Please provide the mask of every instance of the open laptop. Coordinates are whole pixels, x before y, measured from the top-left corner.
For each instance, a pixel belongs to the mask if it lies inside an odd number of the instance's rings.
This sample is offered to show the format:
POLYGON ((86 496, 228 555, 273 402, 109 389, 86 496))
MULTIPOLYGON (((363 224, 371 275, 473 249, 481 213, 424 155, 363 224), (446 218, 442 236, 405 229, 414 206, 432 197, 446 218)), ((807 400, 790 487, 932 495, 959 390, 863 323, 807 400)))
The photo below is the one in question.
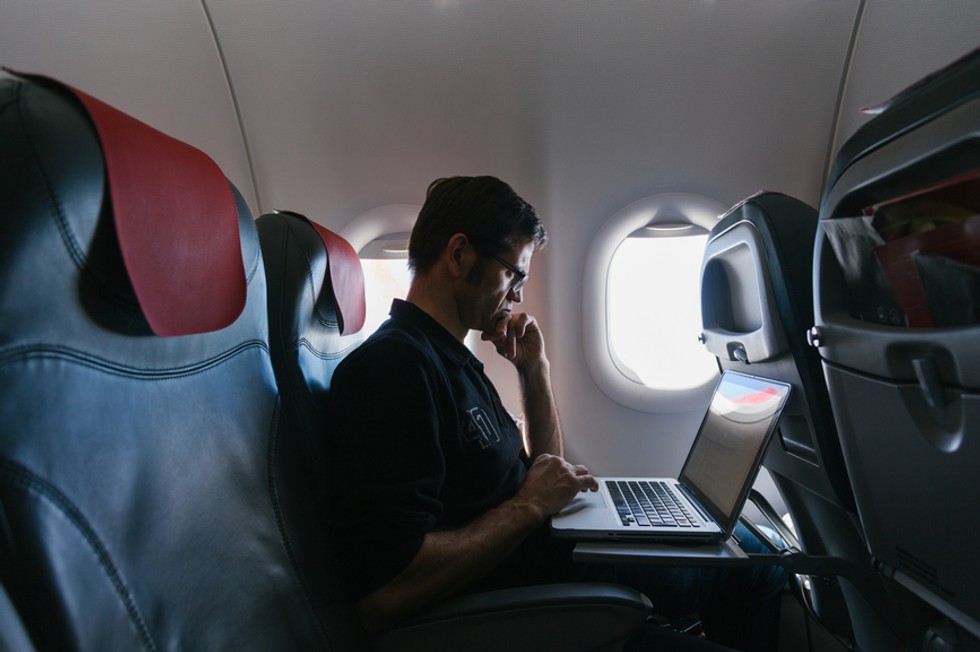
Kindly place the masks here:
POLYGON ((714 390, 707 411, 678 478, 620 478, 598 477, 599 491, 580 493, 558 514, 552 518, 551 529, 554 536, 587 540, 623 539, 681 543, 725 541, 731 536, 762 462, 764 453, 788 399, 791 386, 785 383, 726 370, 714 390), (658 498, 666 504, 657 505, 658 498))

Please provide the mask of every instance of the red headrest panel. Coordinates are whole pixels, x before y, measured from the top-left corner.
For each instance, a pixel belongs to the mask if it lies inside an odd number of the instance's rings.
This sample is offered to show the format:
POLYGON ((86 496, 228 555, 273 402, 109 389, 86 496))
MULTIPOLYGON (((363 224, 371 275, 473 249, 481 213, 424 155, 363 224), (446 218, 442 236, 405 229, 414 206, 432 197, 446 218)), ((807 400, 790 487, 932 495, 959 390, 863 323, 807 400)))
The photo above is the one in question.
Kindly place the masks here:
POLYGON ((364 275, 359 256, 350 244, 345 239, 299 213, 283 211, 305 220, 311 224, 322 240, 328 255, 329 280, 337 303, 339 326, 342 335, 355 333, 363 328, 366 317, 366 307, 364 275))
POLYGON ((42 76, 19 75, 61 85, 77 96, 88 112, 102 145, 116 231, 125 266, 141 308, 153 332, 161 336, 174 336, 218 330, 232 324, 244 309, 247 290, 239 236, 237 209, 230 186, 217 164, 203 152, 171 137, 70 86, 42 76))

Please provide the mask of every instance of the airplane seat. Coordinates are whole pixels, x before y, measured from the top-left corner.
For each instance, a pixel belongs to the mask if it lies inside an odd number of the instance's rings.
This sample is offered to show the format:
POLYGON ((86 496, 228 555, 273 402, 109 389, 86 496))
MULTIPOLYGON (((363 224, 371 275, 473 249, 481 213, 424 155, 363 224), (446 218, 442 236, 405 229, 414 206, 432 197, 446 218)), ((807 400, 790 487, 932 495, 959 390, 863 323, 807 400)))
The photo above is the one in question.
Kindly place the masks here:
POLYGON ((4 587, 0 583, 0 651, 35 652, 35 648, 19 615, 4 587))
MULTIPOLYGON (((312 462, 298 470, 315 488, 325 484, 315 476, 327 465, 315 463, 325 453, 319 442, 328 426, 323 408, 334 370, 346 354, 360 343, 364 317, 363 273, 358 255, 346 241, 300 214, 285 211, 263 215, 256 220, 269 284, 269 312, 272 360, 283 395, 283 430, 301 430, 287 438, 305 447, 304 459, 312 462)), ((602 584, 571 584, 529 587, 465 596, 447 601, 370 642, 375 650, 405 651, 443 649, 496 650, 505 647, 516 650, 564 649, 571 650, 617 650, 646 619, 651 606, 645 596, 629 588, 602 584)), ((315 523, 329 517, 322 495, 316 494, 294 518, 315 528, 315 523)), ((319 557, 325 566, 333 562, 321 527, 316 530, 321 543, 308 554, 319 557)), ((378 409, 384 409, 381 396, 378 409)))
POLYGON ((286 458, 294 464, 287 474, 302 480, 289 487, 296 492, 283 495, 283 519, 291 531, 305 531, 306 536, 298 538, 293 550, 303 567, 313 569, 318 582, 329 586, 329 612, 341 618, 356 634, 362 645, 368 645, 339 578, 331 555, 324 523, 323 483, 318 477, 324 453, 321 446, 321 425, 324 421, 325 401, 333 373, 343 358, 361 342, 365 313, 364 277, 359 258, 346 241, 298 213, 284 212, 259 216, 256 224, 267 277, 270 354, 281 396, 280 440, 290 453, 286 458))
POLYGON ((307 444, 315 451, 319 441, 317 432, 324 419, 325 400, 334 371, 343 358, 362 341, 366 309, 363 272, 358 255, 346 240, 299 214, 285 211, 258 217, 256 222, 269 282, 269 308, 271 356, 284 397, 284 415, 297 421, 292 427, 310 437, 307 444))
MULTIPOLYGON (((806 340, 806 331, 813 323, 812 280, 812 254, 818 218, 817 210, 794 198, 774 192, 761 192, 732 207, 709 233, 702 264, 701 291, 704 346, 716 356, 719 367, 789 382, 794 389, 763 462, 787 506, 795 530, 785 535, 809 555, 835 555, 863 565, 870 563, 855 512, 853 494, 846 471, 819 357, 806 340)), ((850 620, 837 582, 827 578, 808 578, 799 584, 805 603, 822 624, 839 637, 852 639, 850 620)))
POLYGON ((980 529, 980 448, 977 435, 980 431, 980 283, 980 88, 980 47, 916 83, 873 110, 875 114, 842 145, 834 161, 821 203, 819 227, 814 258, 814 324, 810 338, 821 360, 862 527, 880 575, 904 608, 901 620, 891 628, 899 642, 928 640, 930 649, 977 649, 980 645, 980 576, 976 537, 980 529))
POLYGON ((133 119, 86 94, 46 78, 25 76, 0 81, 0 297, 0 580, 13 608, 0 610, 0 626, 6 638, 20 619, 35 648, 49 650, 200 649, 355 649, 340 624, 318 619, 319 587, 303 580, 281 514, 290 479, 280 453, 279 397, 269 353, 265 277, 255 225, 243 198, 206 155, 133 119))

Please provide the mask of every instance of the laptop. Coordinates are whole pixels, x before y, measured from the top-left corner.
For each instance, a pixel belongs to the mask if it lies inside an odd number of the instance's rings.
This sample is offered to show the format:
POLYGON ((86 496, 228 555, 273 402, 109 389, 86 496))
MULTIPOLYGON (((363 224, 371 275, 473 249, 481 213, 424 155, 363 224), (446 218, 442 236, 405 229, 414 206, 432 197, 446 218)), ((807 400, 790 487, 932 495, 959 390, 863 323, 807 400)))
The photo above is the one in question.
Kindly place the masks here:
POLYGON ((678 478, 622 478, 598 477, 599 491, 580 493, 551 520, 551 531, 554 536, 584 540, 619 540, 683 543, 703 543, 725 541, 731 536, 759 470, 767 446, 789 397, 791 385, 734 371, 725 371, 714 389, 707 411, 678 478))

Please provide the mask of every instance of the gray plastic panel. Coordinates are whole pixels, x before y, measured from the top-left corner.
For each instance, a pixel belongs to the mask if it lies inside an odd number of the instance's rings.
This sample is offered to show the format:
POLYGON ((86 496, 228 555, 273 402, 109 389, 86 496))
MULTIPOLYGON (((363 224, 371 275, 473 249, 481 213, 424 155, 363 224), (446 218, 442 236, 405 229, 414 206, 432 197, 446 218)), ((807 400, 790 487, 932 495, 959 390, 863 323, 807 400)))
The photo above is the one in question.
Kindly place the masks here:
POLYGON ((816 243, 814 284, 815 322, 818 330, 820 354, 825 360, 878 376, 909 381, 918 380, 912 361, 924 357, 933 359, 942 383, 947 386, 980 389, 980 326, 922 329, 875 323, 854 317, 848 305, 849 292, 834 253, 825 234, 825 220, 857 215, 866 206, 901 195, 939 181, 944 177, 980 167, 980 101, 973 101, 958 107, 854 163, 843 173, 821 208, 821 224, 816 243))
POLYGON ((876 379, 827 364, 825 370, 839 431, 850 435, 841 439, 871 554, 890 567, 905 574, 974 620, 980 616, 980 583, 976 577, 977 523, 977 499, 980 494, 980 441, 976 427, 980 420, 980 394, 946 389, 944 408, 930 408, 917 385, 876 379))
MULTIPOLYGON (((866 207, 891 200, 980 168, 980 99, 974 98, 976 85, 971 83, 972 95, 947 97, 947 111, 936 97, 909 99, 911 107, 921 100, 936 111, 919 117, 909 110, 911 123, 880 133, 880 147, 871 142, 854 161, 841 161, 844 171, 824 196, 814 258, 815 327, 810 335, 821 356, 846 463, 869 550, 884 572, 976 636, 980 636, 980 585, 977 538, 980 528, 980 325, 933 328, 907 328, 891 314, 890 289, 845 282, 845 273, 827 235, 834 219, 860 216, 866 207)), ((873 275, 876 260, 860 271, 873 275)))
POLYGON ((783 334, 773 317, 776 310, 767 266, 757 261, 765 261, 765 251, 758 232, 749 222, 740 222, 708 242, 703 259, 701 276, 703 284, 710 283, 717 285, 708 291, 702 289, 702 315, 704 344, 707 350, 719 358, 754 363, 770 359, 787 351, 783 334), (745 360, 739 357, 738 349, 744 350, 745 360))

